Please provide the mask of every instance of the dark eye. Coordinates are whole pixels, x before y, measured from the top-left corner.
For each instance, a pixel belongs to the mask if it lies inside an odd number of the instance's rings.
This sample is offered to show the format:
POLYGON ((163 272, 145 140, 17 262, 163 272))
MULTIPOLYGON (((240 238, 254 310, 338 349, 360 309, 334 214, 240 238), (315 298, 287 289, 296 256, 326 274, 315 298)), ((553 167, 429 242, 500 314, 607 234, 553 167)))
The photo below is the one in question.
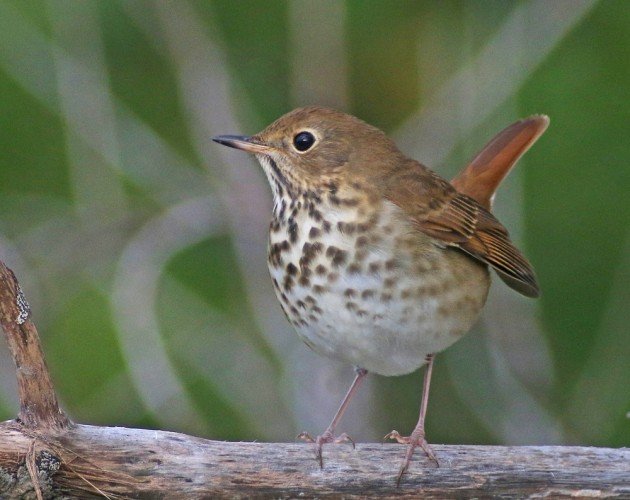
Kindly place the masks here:
POLYGON ((306 151, 312 147, 315 142, 315 138, 313 134, 307 131, 303 131, 294 136, 293 142, 294 146, 298 151, 302 152, 306 151))

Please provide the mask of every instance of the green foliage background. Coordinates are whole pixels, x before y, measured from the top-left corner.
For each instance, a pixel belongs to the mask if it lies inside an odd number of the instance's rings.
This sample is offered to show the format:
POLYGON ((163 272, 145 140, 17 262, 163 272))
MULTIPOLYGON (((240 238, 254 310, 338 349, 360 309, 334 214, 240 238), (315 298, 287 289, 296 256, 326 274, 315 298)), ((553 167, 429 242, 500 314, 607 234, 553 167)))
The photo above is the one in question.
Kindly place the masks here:
MULTIPOLYGON (((220 439, 291 440, 301 430, 322 431, 352 376, 351 369, 317 357, 301 345, 282 317, 265 272, 265 233, 271 199, 261 172, 251 159, 211 144, 211 134, 253 133, 295 106, 313 103, 337 106, 387 130, 409 154, 451 177, 488 139, 511 121, 536 112, 550 115, 551 126, 506 182, 495 208, 536 267, 544 294, 536 303, 517 296, 496 282, 483 320, 469 336, 438 358, 427 424, 432 442, 574 443, 626 447, 630 442, 630 338, 630 90, 630 3, 622 1, 419 1, 180 1, 176 2, 8 0, 0 3, 0 255, 16 272, 33 307, 53 376, 65 408, 76 421, 175 429, 220 439), (443 126, 455 135, 429 135, 443 126)), ((394 427, 405 433, 414 425, 421 386, 419 374, 371 381, 344 422, 344 430, 358 439, 375 440, 394 427)), ((0 415, 7 420, 16 414, 14 371, 5 348, 1 348, 0 415)))

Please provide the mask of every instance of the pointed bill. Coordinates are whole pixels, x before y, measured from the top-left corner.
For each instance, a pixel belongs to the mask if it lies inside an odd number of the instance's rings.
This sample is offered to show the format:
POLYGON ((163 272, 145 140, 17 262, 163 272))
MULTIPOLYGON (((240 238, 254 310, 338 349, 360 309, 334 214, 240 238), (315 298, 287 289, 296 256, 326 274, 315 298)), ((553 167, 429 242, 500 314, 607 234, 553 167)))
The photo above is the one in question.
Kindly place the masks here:
POLYGON ((256 141, 253 137, 230 135, 223 135, 212 137, 212 140, 223 145, 255 154, 268 154, 272 151, 271 147, 256 141))

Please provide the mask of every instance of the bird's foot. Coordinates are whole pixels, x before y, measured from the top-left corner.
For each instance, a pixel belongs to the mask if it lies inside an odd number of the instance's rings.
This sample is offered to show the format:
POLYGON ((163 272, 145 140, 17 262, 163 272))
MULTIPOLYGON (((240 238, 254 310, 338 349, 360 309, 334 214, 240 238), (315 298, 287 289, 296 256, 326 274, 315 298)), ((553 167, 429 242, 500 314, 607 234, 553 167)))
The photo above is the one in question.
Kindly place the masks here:
POLYGON ((296 437, 310 443, 314 443, 316 448, 316 458, 319 462, 320 468, 323 468, 323 460, 322 453, 323 445, 329 443, 336 444, 348 442, 351 443, 353 448, 355 448, 355 443, 345 432, 338 436, 335 436, 331 429, 328 429, 314 439, 311 436, 308 432, 302 432, 296 437))
POLYGON ((403 476, 405 474, 409 467, 413 453, 416 447, 420 446, 423 450, 429 459, 433 461, 439 468, 439 462, 433 450, 426 440, 424 430, 420 429, 415 429, 410 436, 401 436, 398 431, 394 430, 384 436, 384 440, 391 439, 395 440, 399 443, 408 445, 404 460, 399 472, 397 479, 397 486, 399 486, 403 476))

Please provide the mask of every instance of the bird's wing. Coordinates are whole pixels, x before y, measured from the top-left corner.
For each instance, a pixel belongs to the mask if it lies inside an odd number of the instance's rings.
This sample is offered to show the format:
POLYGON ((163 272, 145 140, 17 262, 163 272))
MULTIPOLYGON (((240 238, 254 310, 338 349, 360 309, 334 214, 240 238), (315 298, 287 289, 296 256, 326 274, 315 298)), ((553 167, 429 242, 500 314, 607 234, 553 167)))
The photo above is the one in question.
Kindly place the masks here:
POLYGON ((539 289, 534 272, 530 264, 510 240, 508 232, 495 217, 472 198, 455 190, 447 181, 415 161, 409 161, 392 176, 385 181, 385 197, 404 211, 412 220, 415 226, 421 231, 446 245, 461 249, 475 258, 492 266, 506 284, 527 297, 538 297, 539 289))
POLYGON ((501 182, 518 160, 536 141, 544 132, 549 124, 549 118, 544 115, 535 115, 514 123, 507 127, 490 140, 468 165, 450 183, 460 192, 470 196, 486 209, 490 210, 495 192, 501 182))

